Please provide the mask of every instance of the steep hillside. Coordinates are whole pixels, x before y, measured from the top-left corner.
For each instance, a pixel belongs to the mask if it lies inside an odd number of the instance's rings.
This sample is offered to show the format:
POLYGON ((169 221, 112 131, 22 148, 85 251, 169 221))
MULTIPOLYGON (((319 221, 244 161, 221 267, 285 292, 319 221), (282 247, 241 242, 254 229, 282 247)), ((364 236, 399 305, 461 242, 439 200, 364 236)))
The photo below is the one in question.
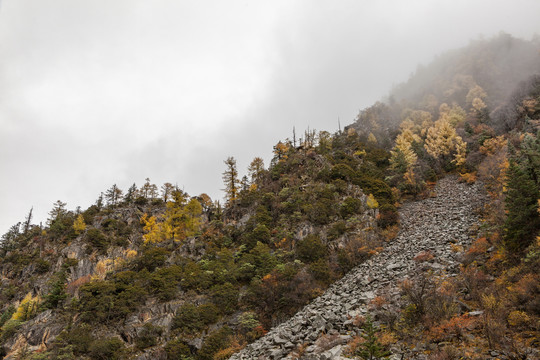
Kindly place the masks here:
POLYGON ((168 183, 159 188, 148 180, 140 189, 134 185, 124 193, 114 185, 87 210, 68 211, 60 200, 54 204, 47 227, 32 225, 30 215, 25 223, 15 225, 2 239, 2 295, 1 340, 7 359, 38 351, 34 358, 152 358, 180 356, 211 360, 219 350, 252 341, 289 317, 353 267, 377 252, 383 240, 395 232, 396 215, 392 191, 382 178, 388 163, 388 152, 362 142, 354 135, 320 133, 306 132, 303 141, 277 143, 273 162, 267 170, 259 157, 254 160, 249 169, 250 177, 239 180, 234 158, 227 159, 223 175, 228 199, 225 208, 204 194, 193 198, 168 183))
POLYGON ((367 359, 389 356, 425 359, 525 359, 538 357, 540 321, 540 70, 539 44, 505 36, 474 42, 468 47, 445 54, 396 89, 388 102, 379 102, 361 112, 354 123, 338 133, 308 131, 277 143, 269 167, 256 157, 241 179, 233 156, 224 161, 225 205, 202 194, 192 197, 168 182, 159 187, 149 181, 122 191, 114 184, 89 209, 68 210, 60 200, 55 203, 45 226, 32 224, 32 213, 2 236, 0 247, 0 351, 6 359, 174 359, 276 358, 331 359, 346 356, 367 359), (234 354, 251 343, 242 353, 234 354))
MULTIPOLYGON (((353 341, 354 337, 365 333, 360 325, 364 317, 371 313, 377 324, 384 324, 386 336, 397 329, 406 332, 405 325, 398 322, 415 322, 414 317, 422 312, 438 318, 463 317, 478 317, 478 313, 470 316, 470 309, 458 301, 454 295, 441 292, 441 286, 448 282, 449 277, 459 274, 460 261, 464 255, 462 251, 455 251, 468 246, 477 235, 480 223, 476 212, 483 202, 480 185, 459 184, 455 177, 449 177, 439 181, 430 198, 404 205, 400 210, 401 230, 392 243, 379 254, 357 267, 331 286, 325 293, 300 311, 293 318, 273 329, 264 337, 230 359, 293 359, 299 356, 311 359, 334 359, 346 352, 344 345, 353 341), (396 317, 398 308, 415 306, 416 314, 409 314, 409 318, 401 320, 396 317)), ((414 358, 427 349, 419 346, 412 351, 405 342, 391 345, 392 352, 398 358, 414 358)))

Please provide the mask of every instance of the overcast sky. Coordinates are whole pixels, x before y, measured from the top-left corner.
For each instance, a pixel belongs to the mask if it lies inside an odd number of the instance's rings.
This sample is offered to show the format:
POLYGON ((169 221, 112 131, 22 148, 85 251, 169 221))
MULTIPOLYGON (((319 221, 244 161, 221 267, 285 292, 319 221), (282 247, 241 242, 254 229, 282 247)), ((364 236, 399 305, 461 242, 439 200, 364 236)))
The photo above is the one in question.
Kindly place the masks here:
POLYGON ((165 182, 177 183, 193 196, 206 191, 213 199, 221 199, 223 160, 234 155, 242 174, 254 156, 262 156, 268 165, 273 144, 292 135, 293 125, 299 134, 307 128, 336 131, 338 116, 343 126, 351 123, 358 111, 386 95, 393 85, 405 81, 420 63, 426 64, 438 53, 464 45, 480 36, 490 37, 502 31, 527 39, 540 32, 540 0, 454 0, 450 1, 416 0, 246 1, 116 0, 1 0, 0 8, 0 234, 19 221, 34 207, 35 223, 44 222, 55 200, 67 202, 69 209, 86 208, 96 200, 100 192, 115 184, 125 190, 134 182, 140 186, 147 176, 159 186, 165 182))

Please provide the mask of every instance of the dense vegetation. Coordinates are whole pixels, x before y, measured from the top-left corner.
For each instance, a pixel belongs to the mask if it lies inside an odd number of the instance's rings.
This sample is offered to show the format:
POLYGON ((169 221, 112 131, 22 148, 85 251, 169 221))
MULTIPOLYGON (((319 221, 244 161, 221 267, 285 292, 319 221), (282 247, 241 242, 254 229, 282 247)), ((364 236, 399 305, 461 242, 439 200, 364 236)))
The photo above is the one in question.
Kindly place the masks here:
POLYGON ((256 339, 274 325, 289 317, 352 267, 376 252, 384 236, 390 238, 395 231, 397 217, 392 190, 384 180, 390 154, 384 150, 362 141, 355 132, 331 134, 306 132, 304 140, 279 142, 275 148, 275 157, 267 170, 261 159, 256 157, 249 168, 249 178, 239 179, 234 158, 227 159, 224 177, 228 202, 223 208, 204 194, 194 198, 169 184, 164 184, 160 190, 148 180, 141 188, 133 186, 125 193, 114 185, 87 210, 67 211, 61 201, 55 202, 46 228, 31 225, 31 213, 25 223, 16 225, 2 238, 3 269, 14 276, 3 286, 2 301, 6 306, 2 333, 4 341, 9 340, 18 328, 44 310, 50 309, 61 319, 77 318, 60 335, 46 354, 51 357, 123 357, 168 341, 163 350, 171 357, 186 356, 210 360, 217 351, 232 352, 231 341, 241 344, 256 339), (136 337, 127 341, 105 342, 105 335, 150 302, 169 302, 176 307, 171 323, 163 327, 151 321, 137 327, 136 337), (20 316, 11 315, 13 301, 20 316), (28 297, 18 303, 18 295, 27 293, 28 297), (39 278, 37 290, 29 285, 39 278), (78 263, 90 259, 90 266, 78 263), (204 339, 197 347, 196 339, 204 339))
MULTIPOLYGON (((439 288, 429 276, 402 284, 407 305, 384 317, 378 333, 369 320, 357 355, 363 357, 367 350, 386 354, 377 336, 411 344, 428 341, 447 344, 429 356, 437 360, 471 356, 471 347, 483 347, 521 356, 518 350, 538 346, 540 241, 538 237, 540 185, 540 76, 527 76, 540 70, 538 59, 528 54, 519 72, 510 72, 514 57, 529 53, 534 44, 502 35, 494 40, 478 42, 441 58, 395 90, 390 102, 378 103, 360 113, 354 124, 336 133, 305 131, 303 138, 280 141, 274 148, 274 157, 267 168, 259 157, 254 159, 241 179, 233 157, 226 159, 223 176, 227 204, 212 201, 206 194, 190 196, 168 182, 159 188, 148 179, 140 188, 135 185, 124 191, 113 185, 86 210, 68 211, 60 200, 54 204, 46 227, 31 224, 32 214, 1 237, 0 339, 4 353, 16 348, 19 359, 123 359, 146 352, 159 359, 223 359, 292 315, 358 263, 379 251, 398 231, 397 207, 400 201, 427 195, 430 184, 448 172, 458 172, 466 182, 482 181, 489 195, 482 234, 469 249, 455 249, 465 252, 461 275, 439 288), (42 335, 21 345, 16 336, 41 323, 49 329, 51 338, 42 335), (454 309, 455 303, 484 311, 483 320, 474 325, 454 309), (422 305, 429 303, 443 304, 445 311, 422 305), (431 79, 442 66, 445 70, 441 79, 431 79), (504 88, 506 83, 517 85, 513 93, 504 88), (474 65, 489 61, 489 70, 474 65), (502 75, 493 79, 491 72, 502 75)), ((383 308, 384 298, 373 306, 383 308)))

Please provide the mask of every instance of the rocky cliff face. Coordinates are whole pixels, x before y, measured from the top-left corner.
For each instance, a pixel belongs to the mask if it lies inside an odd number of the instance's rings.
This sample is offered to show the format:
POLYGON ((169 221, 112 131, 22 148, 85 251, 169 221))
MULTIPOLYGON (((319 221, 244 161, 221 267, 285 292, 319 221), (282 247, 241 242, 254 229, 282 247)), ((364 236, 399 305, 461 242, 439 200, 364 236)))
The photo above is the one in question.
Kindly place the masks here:
MULTIPOLYGON (((435 188, 431 197, 420 201, 407 203, 400 209, 401 229, 396 239, 379 254, 354 269, 343 278, 334 284, 321 296, 305 307, 292 318, 273 329, 265 336, 230 358, 234 360, 245 359, 340 359, 346 343, 355 335, 363 331, 355 325, 355 317, 373 313, 377 324, 377 315, 370 304, 375 297, 383 295, 388 302, 383 308, 398 307, 400 300, 400 283, 406 279, 413 279, 427 271, 440 278, 455 276, 459 269, 460 253, 454 250, 460 246, 467 246, 476 234, 479 224, 479 219, 475 214, 483 199, 480 185, 471 186, 458 182, 456 177, 450 176, 440 181, 435 188)), ((419 354, 422 349, 403 349, 397 343, 391 350, 393 354, 392 359, 413 358, 423 358, 419 354)))

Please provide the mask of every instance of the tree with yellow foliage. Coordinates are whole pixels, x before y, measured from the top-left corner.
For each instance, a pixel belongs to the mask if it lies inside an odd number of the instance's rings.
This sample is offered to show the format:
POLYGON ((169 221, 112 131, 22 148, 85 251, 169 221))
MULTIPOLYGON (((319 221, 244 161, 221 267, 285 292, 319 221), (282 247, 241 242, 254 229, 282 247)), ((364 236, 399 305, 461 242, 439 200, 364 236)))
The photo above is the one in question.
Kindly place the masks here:
POLYGON ((426 135, 425 134, 425 130, 423 134, 421 129, 426 129, 433 125, 432 116, 430 112, 419 110, 415 110, 408 108, 402 112, 402 119, 404 119, 400 125, 401 130, 410 129, 414 134, 418 134, 422 136, 426 135))
POLYGON ((23 299, 20 303, 16 311, 11 318, 13 320, 26 321, 32 318, 36 314, 39 307, 40 299, 38 295, 34 296, 29 292, 23 299))
POLYGON ((453 104, 451 108, 447 103, 442 103, 439 109, 440 117, 439 115, 439 120, 444 120, 448 122, 451 126, 455 128, 459 124, 463 123, 466 117, 466 112, 458 104, 453 104))
POLYGON ((456 153, 455 151, 454 159, 451 161, 458 167, 460 167, 465 164, 466 160, 466 145, 467 145, 462 139, 460 136, 456 136, 455 143, 455 147, 456 153))
POLYGON ((466 153, 466 144, 459 135, 458 136, 453 126, 451 125, 446 116, 443 116, 435 122, 434 126, 430 127, 427 132, 427 135, 424 146, 429 155, 436 159, 440 159, 444 161, 450 154, 455 154, 453 162, 458 166, 464 165, 466 153))
POLYGON ((401 173, 403 173, 414 166, 417 161, 417 156, 413 149, 413 143, 415 142, 420 144, 421 140, 418 135, 414 134, 409 128, 405 128, 396 138, 396 144, 391 152, 391 156, 390 160, 391 168, 401 173))
POLYGON ((144 243, 158 243, 164 240, 165 235, 163 231, 161 223, 157 223, 157 217, 153 216, 148 217, 148 214, 145 213, 141 219, 141 223, 143 226, 143 231, 146 233, 143 235, 144 243))
POLYGON ((198 200, 194 198, 190 199, 186 204, 186 194, 180 191, 175 191, 172 196, 177 200, 167 202, 167 208, 161 222, 156 216, 148 216, 148 214, 144 214, 141 220, 145 234, 143 236, 145 243, 158 243, 167 240, 181 241, 188 237, 196 235, 200 228, 201 222, 202 206, 198 200))
POLYGON ((74 230, 77 235, 84 231, 86 228, 86 226, 83 215, 81 214, 79 214, 74 222, 73 227, 74 230))
POLYGON ((487 94, 483 89, 483 88, 478 85, 476 85, 470 89, 466 96, 466 101, 468 106, 473 106, 471 107, 475 108, 474 104, 475 100, 480 101, 483 103, 486 98, 487 98, 487 94))
POLYGON ((184 208, 183 211, 185 218, 184 225, 183 229, 184 231, 182 235, 186 237, 192 236, 196 234, 200 227, 201 223, 200 215, 202 214, 202 207, 198 200, 193 197, 187 204, 184 208))
POLYGON ((290 149, 290 145, 286 143, 279 141, 274 147, 274 160, 275 158, 279 162, 285 161, 288 157, 288 153, 290 149))
POLYGON ((370 209, 374 209, 379 207, 379 205, 377 201, 373 195, 374 194, 369 194, 367 197, 366 203, 367 205, 370 209))

